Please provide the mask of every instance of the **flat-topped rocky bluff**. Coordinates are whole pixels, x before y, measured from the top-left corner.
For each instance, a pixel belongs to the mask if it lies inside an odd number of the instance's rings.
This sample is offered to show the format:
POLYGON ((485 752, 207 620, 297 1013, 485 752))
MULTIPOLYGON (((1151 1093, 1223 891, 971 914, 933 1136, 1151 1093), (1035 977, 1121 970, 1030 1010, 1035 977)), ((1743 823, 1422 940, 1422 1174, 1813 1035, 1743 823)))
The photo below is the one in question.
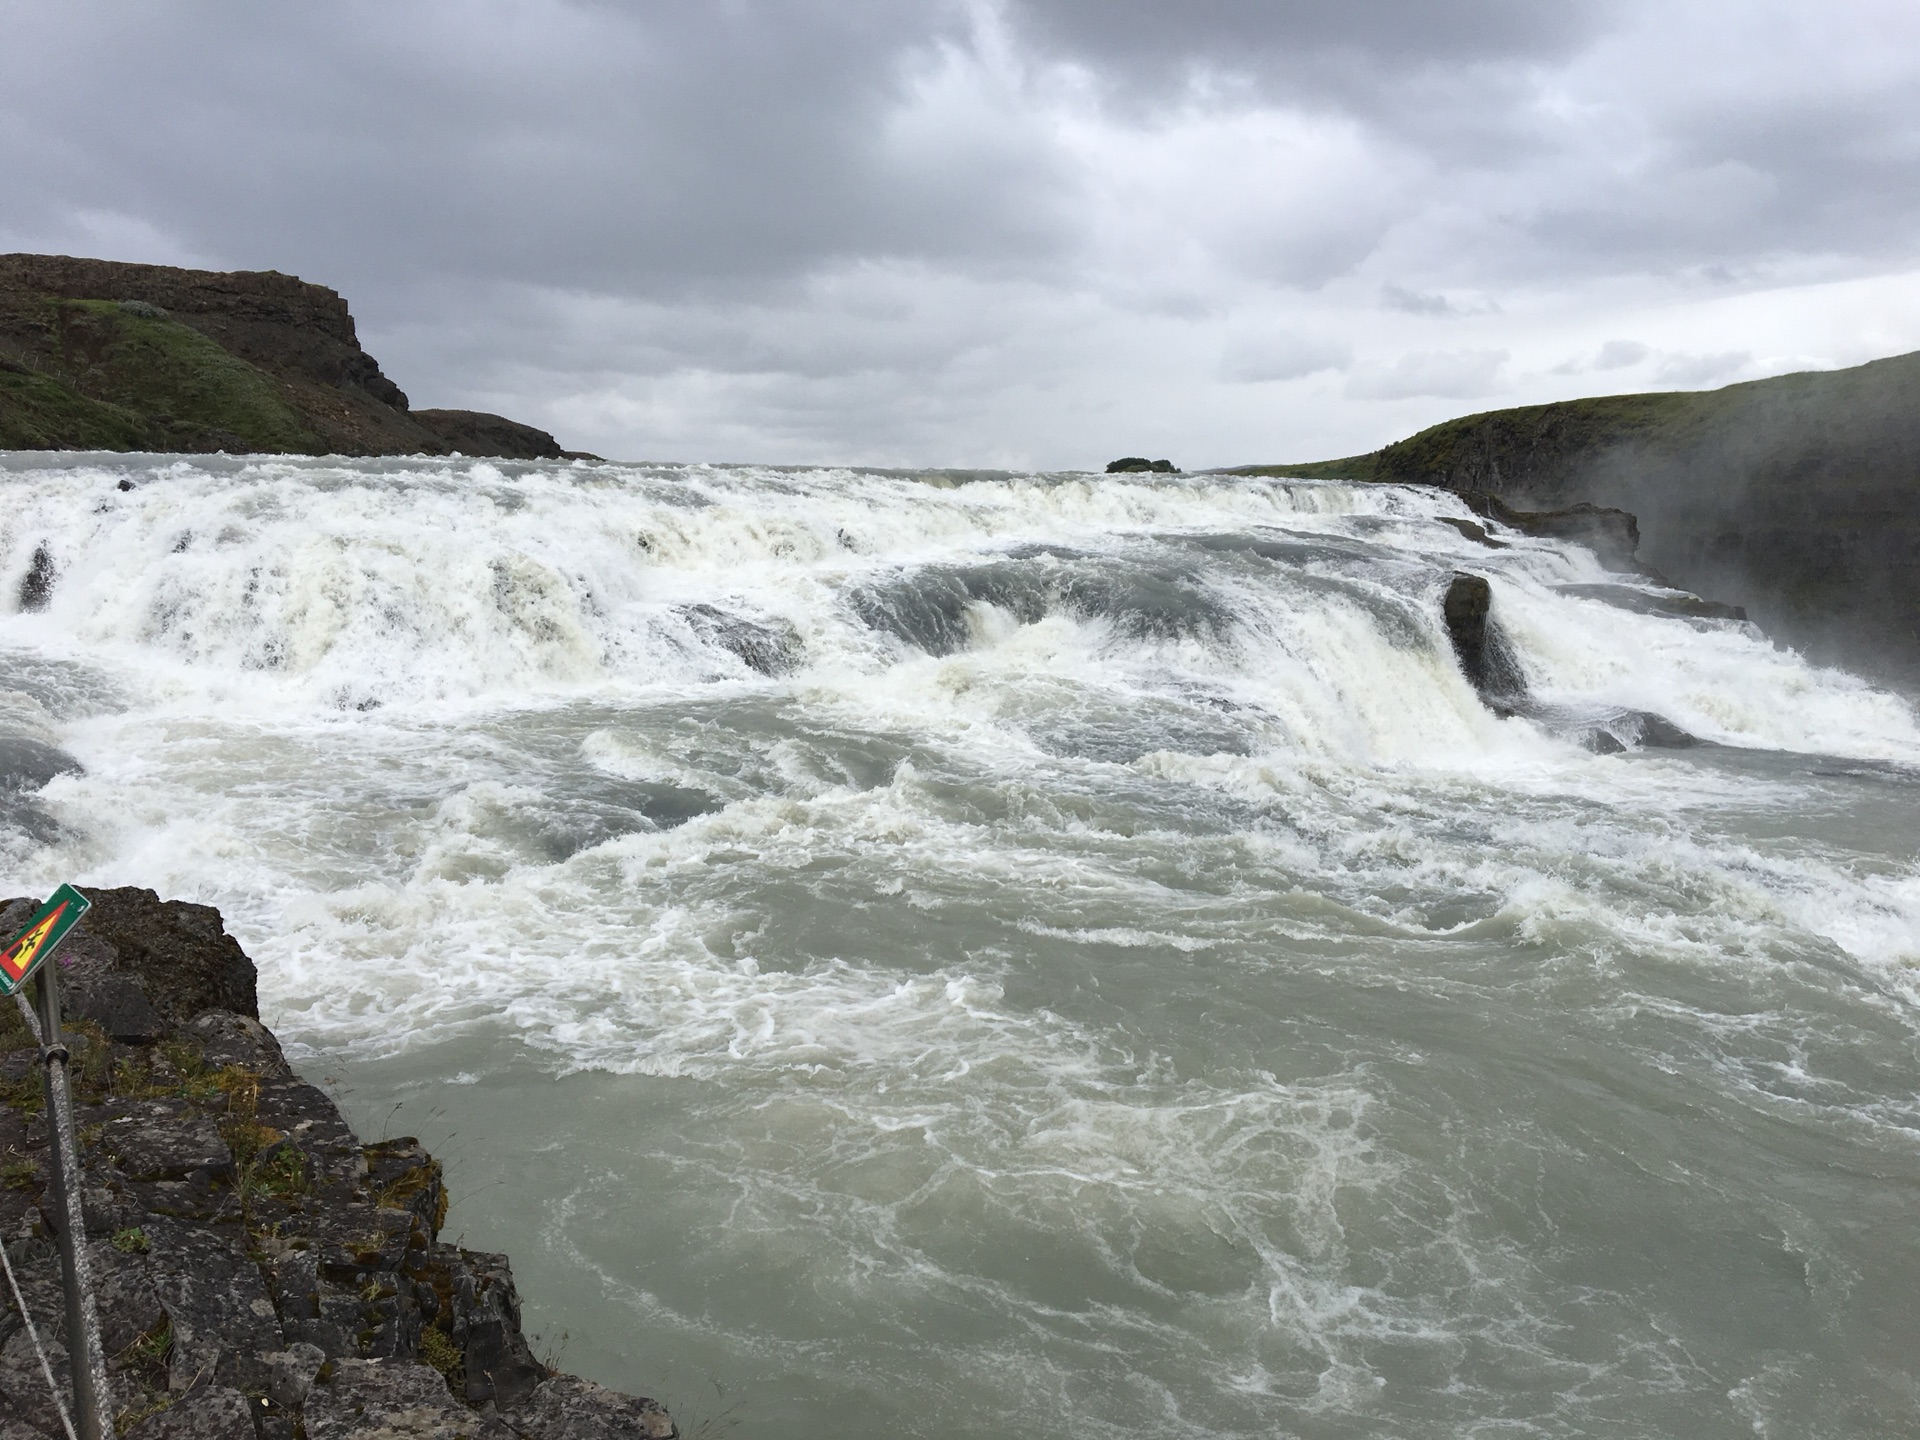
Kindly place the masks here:
POLYGON ((1791 374, 1700 392, 1666 392, 1586 398, 1471 415, 1440 424, 1369 454, 1306 464, 1245 466, 1227 473, 1420 484, 1449 488, 1497 520, 1503 509, 1571 515, 1570 526, 1630 513, 1647 541, 1638 558, 1689 591, 1715 594, 1748 610, 1760 626, 1824 663, 1842 663, 1920 689, 1920 351, 1839 370, 1791 374))
MULTIPOLYGON (((76 1119, 85 1172, 84 1209, 118 1432, 128 1440, 502 1440, 665 1440, 679 1433, 662 1407, 547 1368, 529 1350, 508 1258, 440 1241, 448 1201, 439 1164, 411 1137, 363 1145, 328 1096, 296 1075, 256 1013, 254 967, 210 907, 160 900, 151 890, 89 889, 94 907, 56 959, 73 1061, 76 1119)), ((0 1235, 64 1387, 65 1329, 38 1051, 13 1003, 0 1001, 0 1235)), ((29 1337, 10 1296, 0 1296, 0 1440, 37 1440, 63 1433, 29 1337)), ((14 934, 36 902, 17 899, 0 910, 0 925, 14 934)))
POLYGON ((0 449, 336 454, 350 456, 460 453, 503 458, 554 459, 571 457, 548 432, 485 412, 411 408, 407 396, 360 346, 347 302, 336 291, 276 272, 214 272, 63 256, 0 254, 0 449))

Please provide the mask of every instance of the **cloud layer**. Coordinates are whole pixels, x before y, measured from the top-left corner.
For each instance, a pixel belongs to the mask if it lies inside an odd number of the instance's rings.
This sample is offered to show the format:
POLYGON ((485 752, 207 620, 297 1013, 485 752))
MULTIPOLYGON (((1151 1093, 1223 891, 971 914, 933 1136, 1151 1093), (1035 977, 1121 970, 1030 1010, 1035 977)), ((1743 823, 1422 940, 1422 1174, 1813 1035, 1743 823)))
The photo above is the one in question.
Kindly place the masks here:
POLYGON ((300 273, 349 294, 370 348, 421 404, 474 404, 550 425, 568 443, 622 456, 1076 467, 1150 449, 1192 465, 1352 453, 1470 407, 1742 378, 1920 348, 1920 11, 1904 3, 1534 3, 1530 0, 1100 0, 695 0, 137 7, 69 2, 14 4, 0 61, 0 247, 300 273))

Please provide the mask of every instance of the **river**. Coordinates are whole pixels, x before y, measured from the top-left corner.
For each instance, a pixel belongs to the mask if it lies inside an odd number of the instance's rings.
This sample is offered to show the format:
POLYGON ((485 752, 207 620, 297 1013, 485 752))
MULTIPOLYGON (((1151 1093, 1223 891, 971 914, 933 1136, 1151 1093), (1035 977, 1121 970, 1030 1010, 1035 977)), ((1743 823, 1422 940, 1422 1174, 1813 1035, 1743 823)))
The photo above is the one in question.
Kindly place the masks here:
POLYGON ((1453 497, 1406 488, 1195 477, 15 454, 0 456, 0 852, 14 892, 128 883, 217 905, 260 969, 261 1010, 306 1075, 332 1083, 366 1135, 418 1133, 449 1163, 452 1237, 512 1254, 532 1329, 568 1367, 669 1403, 688 1436, 867 1437, 1888 1435, 1920 1424, 1920 728, 1906 699, 1803 661, 1743 622, 1645 615, 1562 587, 1614 583, 1588 551, 1497 529, 1483 544, 1453 497), (1536 718, 1494 714, 1461 675, 1440 607, 1457 571, 1485 576, 1536 718), (1596 754, 1595 735, 1644 710, 1707 743, 1596 754))

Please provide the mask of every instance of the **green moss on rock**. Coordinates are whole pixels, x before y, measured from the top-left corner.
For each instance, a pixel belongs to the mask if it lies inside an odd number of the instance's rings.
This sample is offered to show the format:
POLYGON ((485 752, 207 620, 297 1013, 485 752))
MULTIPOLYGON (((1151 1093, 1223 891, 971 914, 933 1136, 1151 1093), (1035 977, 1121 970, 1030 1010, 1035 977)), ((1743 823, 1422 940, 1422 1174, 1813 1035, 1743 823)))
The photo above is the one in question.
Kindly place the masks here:
POLYGON ((150 448, 153 434, 144 417, 123 408, 84 396, 59 379, 21 367, 0 367, 0 449, 69 449, 138 450, 150 448))
POLYGON ((320 452, 326 447, 284 398, 278 385, 260 370, 154 306, 92 300, 64 300, 50 304, 61 379, 82 398, 145 418, 156 448, 320 452))

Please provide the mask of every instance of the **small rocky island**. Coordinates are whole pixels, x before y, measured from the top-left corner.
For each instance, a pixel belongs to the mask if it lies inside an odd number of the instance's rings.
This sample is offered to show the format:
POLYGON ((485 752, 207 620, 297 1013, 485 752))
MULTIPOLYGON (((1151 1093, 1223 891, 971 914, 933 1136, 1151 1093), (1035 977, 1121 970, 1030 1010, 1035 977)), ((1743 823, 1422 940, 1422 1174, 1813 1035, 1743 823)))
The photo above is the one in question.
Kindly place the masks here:
POLYGON ((373 455, 446 454, 528 459, 598 458, 565 450, 545 431, 485 412, 411 408, 408 397, 361 347, 346 299, 331 289, 276 272, 214 272, 63 256, 0 254, 0 449, 373 455))
MULTIPOLYGON (((254 966, 210 907, 162 900, 146 889, 89 889, 93 908, 56 958, 72 1062, 76 1122, 85 1172, 84 1213, 118 1433, 128 1440, 665 1440, 679 1433, 662 1407, 550 1369, 531 1354, 507 1257, 464 1249, 438 1239, 449 1203, 439 1163, 410 1137, 363 1145, 328 1096, 296 1075, 257 1014, 254 966)), ((13 1002, 0 1004, 0 1237, 64 1386, 65 1330, 38 1049, 13 1002)), ((25 1326, 8 1296, 0 1323, 0 1440, 61 1436, 61 1425, 25 1326)), ((17 932, 37 902, 15 899, 0 910, 0 927, 17 932)))

